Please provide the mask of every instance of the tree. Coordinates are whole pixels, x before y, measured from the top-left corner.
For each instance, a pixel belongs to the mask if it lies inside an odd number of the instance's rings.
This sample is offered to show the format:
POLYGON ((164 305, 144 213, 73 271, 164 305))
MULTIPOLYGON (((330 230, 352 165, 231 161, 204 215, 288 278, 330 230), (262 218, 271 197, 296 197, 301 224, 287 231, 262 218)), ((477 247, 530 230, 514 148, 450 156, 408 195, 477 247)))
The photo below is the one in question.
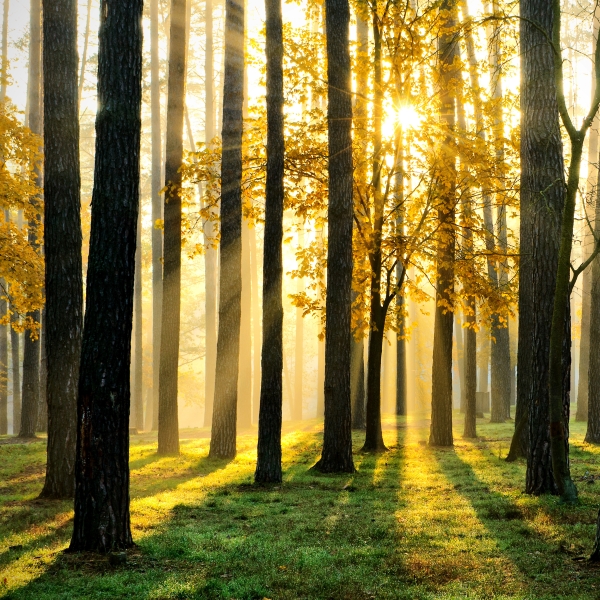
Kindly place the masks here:
POLYGON ((241 278, 242 174, 243 100, 244 64, 244 5, 236 0, 226 0, 225 37, 225 64, 223 102, 221 179, 221 222, 219 288, 219 315, 214 404, 209 456, 221 458, 233 458, 236 452, 237 387, 238 381, 241 308, 241 278))
POLYGON ((169 71, 166 144, 164 223, 164 247, 160 365, 158 449, 159 454, 177 454, 179 450, 178 417, 178 377, 180 322, 182 223, 181 202, 181 169, 183 157, 183 131, 185 96, 186 14, 186 0, 172 0, 170 19, 169 71))
MULTIPOLYGON (((589 353, 588 392, 588 403, 587 428, 585 442, 600 444, 600 353, 598 345, 590 344, 589 353)), ((592 278, 590 312, 590 325, 589 332, 590 340, 599 339, 600 333, 600 260, 596 259, 592 266, 592 278)), ((596 201, 595 236, 600 240, 600 202, 596 201)))
POLYGON ((47 360, 48 441, 46 477, 41 496, 48 498, 72 498, 74 491, 74 478, 76 435, 76 404, 82 329, 83 308, 82 260, 81 251, 82 239, 80 209, 79 130, 77 71, 78 67, 77 46, 77 2, 73 0, 43 0, 43 37, 44 135, 44 233, 46 314, 45 344, 47 360))
POLYGON ((563 149, 560 132, 552 47, 550 40, 553 22, 557 16, 553 4, 539 0, 521 0, 520 48, 521 52, 521 253, 523 257, 519 278, 519 362, 518 403, 523 403, 523 411, 528 414, 528 434, 526 492, 532 494, 557 492, 551 466, 549 420, 549 402, 550 327, 554 302, 560 233, 560 221, 564 205, 565 191, 563 171, 563 149))
MULTIPOLYGON (((19 436, 25 438, 35 437, 38 418, 40 375, 40 343, 39 336, 28 334, 24 339, 23 378, 23 388, 22 409, 19 436)), ((29 107, 28 120, 29 127, 32 132, 39 135, 42 129, 41 116, 41 25, 41 0, 32 0, 30 10, 29 82, 28 87, 28 103, 29 107)), ((37 237, 39 226, 36 217, 29 221, 28 234, 28 239, 32 246, 39 248, 37 237)), ((37 322, 41 321, 41 313, 38 309, 31 317, 37 322)), ((37 174, 41 184, 41 174, 38 170, 37 174)), ((36 202, 41 202, 39 197, 36 202)))
POLYGON ((266 24, 267 130, 267 157, 263 278, 263 336, 261 382, 257 459, 255 478, 256 483, 278 483, 282 481, 281 460, 282 391, 283 351, 283 306, 282 301, 283 255, 284 149, 283 41, 281 0, 265 0, 266 24))
POLYGON ((327 280, 325 353, 325 382, 324 386, 325 404, 324 440, 321 458, 314 468, 322 472, 353 472, 350 391, 351 351, 351 296, 353 260, 352 253, 353 190, 351 73, 349 49, 349 28, 350 14, 348 0, 325 0, 327 53, 328 127, 328 177, 329 178, 327 280))
POLYGON ((159 382, 161 347, 162 284, 163 270, 163 246, 162 231, 155 225, 162 219, 161 186, 161 157, 160 76, 158 31, 158 0, 151 0, 150 5, 151 69, 151 128, 152 132, 151 145, 152 172, 151 176, 152 216, 153 225, 151 237, 152 249, 152 338, 153 342, 152 353, 152 417, 151 428, 157 431, 159 414, 159 382))
POLYGON ((140 431, 144 429, 143 408, 143 373, 142 322, 142 228, 141 209, 138 215, 136 246, 134 293, 134 313, 133 336, 134 358, 133 363, 133 387, 130 411, 130 422, 131 428, 140 431))
POLYGON ((96 150, 90 243, 86 295, 86 309, 78 393, 78 425, 74 527, 70 547, 72 551, 106 552, 132 547, 129 512, 129 436, 130 370, 137 215, 139 204, 139 170, 141 123, 142 37, 142 0, 122 0, 116 3, 103 0, 99 36, 98 73, 98 111, 96 121, 96 150))
POLYGON ((453 446, 452 421, 452 357, 453 311, 455 236, 454 226, 455 218, 455 162, 456 158, 453 140, 456 101, 451 82, 458 77, 454 63, 457 55, 457 42, 455 38, 456 13, 454 0, 445 0, 439 9, 447 12, 447 16, 442 24, 438 48, 440 69, 439 78, 440 100, 440 117, 448 129, 446 151, 443 157, 447 171, 442 193, 443 197, 438 210, 440 237, 439 235, 436 282, 436 295, 432 379, 432 403, 431 424, 429 444, 439 446, 453 446))

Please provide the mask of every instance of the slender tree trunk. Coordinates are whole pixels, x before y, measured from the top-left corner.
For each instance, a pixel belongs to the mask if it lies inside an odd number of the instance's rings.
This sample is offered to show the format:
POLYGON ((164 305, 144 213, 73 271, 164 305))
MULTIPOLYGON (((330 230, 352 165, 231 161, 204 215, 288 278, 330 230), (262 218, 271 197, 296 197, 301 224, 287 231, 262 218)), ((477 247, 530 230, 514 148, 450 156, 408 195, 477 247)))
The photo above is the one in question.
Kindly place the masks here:
MULTIPOLYGON (((295 310, 295 344, 294 379, 294 398, 292 419, 298 421, 303 419, 303 389, 304 367, 304 328, 303 309, 298 306, 295 310)), ((298 249, 304 247, 304 236, 303 229, 304 223, 301 223, 298 233, 298 249)), ((301 294, 304 290, 304 282, 303 278, 298 278, 297 283, 297 292, 301 294)))
POLYGON ((13 435, 18 435, 20 429, 21 417, 21 406, 22 394, 21 379, 20 334, 11 328, 10 332, 11 344, 11 364, 12 386, 13 414, 13 435))
POLYGON ((553 7, 551 3, 540 0, 521 0, 521 115, 521 261, 519 301, 520 326, 519 332, 518 399, 529 418, 527 457, 526 492, 531 494, 556 493, 557 489, 552 472, 550 451, 549 404, 550 333, 556 283, 561 221, 565 194, 563 156, 554 73, 553 52, 548 37, 552 31, 553 7))
POLYGON ((74 523, 70 551, 106 552, 132 547, 129 507, 129 426, 131 342, 135 269, 136 235, 139 199, 142 75, 142 0, 125 0, 115 3, 102 0, 99 36, 98 71, 98 112, 96 122, 96 152, 92 206, 92 220, 86 294, 86 307, 78 397, 78 428, 74 523))
POLYGON ((365 441, 362 451, 379 452, 387 450, 383 440, 381 418, 381 369, 384 337, 383 330, 385 318, 381 316, 381 307, 372 305, 371 310, 371 322, 375 324, 375 328, 371 330, 369 338, 367 375, 367 383, 366 430, 365 441))
POLYGON ((461 413, 464 413, 466 409, 465 400, 465 392, 464 351, 464 338, 462 324, 459 314, 457 312, 454 316, 454 337, 456 344, 457 358, 458 376, 460 387, 460 402, 459 407, 461 413))
MULTIPOLYGON (((431 423, 429 443, 436 446, 453 446, 452 417, 452 352, 453 314, 449 309, 452 305, 452 297, 454 288, 455 220, 455 181, 449 180, 438 210, 438 216, 442 238, 438 243, 435 320, 432 377, 432 404, 431 423)), ((455 123, 455 96, 450 85, 452 79, 457 77, 454 60, 457 55, 457 45, 454 33, 443 32, 440 38, 439 45, 441 118, 448 129, 446 160, 444 167, 448 178, 455 177, 455 155, 453 130, 455 123)), ((453 0, 444 0, 440 8, 449 12, 443 26, 450 29, 456 25, 456 12, 453 0)))
POLYGON ((324 385, 325 407, 324 440, 322 454, 315 468, 322 472, 353 472, 350 390, 351 346, 351 314, 353 195, 351 72, 349 45, 349 29, 350 13, 348 0, 325 0, 326 18, 328 101, 328 124, 329 158, 328 164, 329 186, 328 216, 329 232, 328 239, 325 362, 325 381, 324 385))
POLYGON ((282 400, 283 339, 283 308, 282 299, 283 265, 282 247, 283 235, 284 174, 283 61, 283 41, 281 0, 265 0, 266 13, 267 141, 267 158, 263 276, 263 330, 262 371, 257 459, 255 481, 259 483, 278 483, 282 481, 281 454, 282 400))
POLYGON ((252 363, 251 328, 252 306, 251 273, 250 248, 250 227, 247 219, 243 219, 242 226, 242 290, 240 336, 240 362, 238 380, 238 395, 237 424, 239 428, 250 428, 252 421, 252 363))
POLYGON ((161 182, 161 154, 162 150, 160 92, 160 71, 158 33, 158 0, 150 0, 151 70, 151 124, 152 136, 151 143, 152 165, 151 184, 152 206, 152 218, 153 224, 151 236, 152 252, 152 338, 153 342, 152 353, 152 397, 151 410, 152 416, 151 429, 158 430, 159 382, 161 346, 162 285, 163 232, 155 224, 162 219, 161 182))
POLYGON ((241 0, 226 0, 225 47, 225 62, 223 107, 221 182, 221 229, 220 246, 219 321, 216 363, 215 396, 209 456, 223 458, 233 458, 236 452, 237 388, 238 381, 241 308, 241 251, 242 201, 241 195, 242 167, 244 52, 244 8, 241 0))
POLYGON ((47 365, 48 445, 46 479, 41 496, 49 498, 69 498, 73 497, 76 435, 77 396, 83 313, 83 293, 81 244, 79 145, 79 119, 77 77, 78 64, 77 51, 77 2, 73 0, 43 0, 44 143, 45 147, 44 176, 45 215, 44 220, 44 247, 46 267, 45 289, 46 297, 45 345, 47 365))
POLYGON ((357 340, 353 337, 352 351, 351 382, 352 404, 352 428, 362 430, 366 428, 365 397, 365 378, 364 355, 364 339, 357 340))
MULTIPOLYGON (((27 332, 24 339, 23 382, 23 402, 19 436, 25 438, 31 438, 35 437, 38 415, 40 375, 40 337, 33 338, 27 332)), ((41 0, 31 0, 30 17, 29 79, 28 88, 28 102, 29 108, 28 115, 29 127, 34 134, 42 135, 41 110, 41 0)), ((41 215, 37 218, 30 218, 28 226, 28 242, 39 251, 38 232, 41 215)), ((41 313, 39 309, 30 316, 37 322, 41 322, 41 313)), ((36 168, 36 176, 40 187, 43 185, 41 173, 36 168)), ((38 204, 39 198, 31 200, 38 204)))
POLYGON ((134 292, 134 310, 133 337, 134 355, 133 368, 134 372, 133 377, 134 387, 131 401, 130 420, 130 426, 138 431, 144 430, 143 407, 143 350, 142 341, 143 337, 142 332, 142 233, 141 202, 138 217, 136 241, 136 254, 134 292))
POLYGON ((250 231, 251 271, 251 280, 253 300, 252 305, 253 317, 252 315, 253 325, 253 391, 252 395, 253 399, 253 422, 258 423, 260 400, 261 374, 261 342, 262 338, 261 329, 261 313, 259 303, 258 280, 258 255, 256 245, 256 227, 252 227, 250 231))
MULTIPOLYGON (((590 338, 592 274, 593 268, 587 268, 582 275, 582 304, 581 329, 579 353, 579 380, 577 394, 577 402, 576 421, 586 421, 588 417, 588 401, 590 353, 591 344, 590 338)), ((600 115, 596 114, 590 130, 588 153, 588 174, 586 186, 586 200, 588 205, 594 206, 598 201, 598 166, 600 115)), ((582 253, 583 261, 587 260, 594 248, 594 216, 587 211, 584 203, 586 218, 590 220, 584 224, 585 232, 582 253)), ((599 7, 596 7, 593 24, 593 48, 597 42, 600 23, 599 7)), ((592 77, 592 85, 591 96, 594 97, 596 82, 592 77)))
MULTIPOLYGON (((0 435, 6 435, 8 432, 8 333, 7 329, 10 325, 5 326, 0 326, 0 435)), ((5 293, 4 289, 0 289, 0 318, 4 317, 7 312, 7 303, 5 297, 5 293)), ((4 287, 6 285, 3 280, 0 284, 4 287)))
POLYGON ((158 454, 177 454, 179 450, 178 415, 178 372, 180 325, 181 265, 182 232, 181 189, 182 176, 180 170, 183 160, 183 132, 185 99, 186 11, 186 0, 171 0, 169 64, 165 175, 164 232, 163 294, 161 326, 161 353, 160 360, 158 454))
POLYGON ((37 427, 37 431, 48 433, 48 412, 46 388, 47 388, 47 364, 46 343, 45 339, 47 334, 46 331, 47 324, 45 307, 42 311, 40 337, 40 367, 39 402, 37 427))
POLYGON ((465 330, 465 365, 464 370, 465 376, 464 380, 465 384, 465 411, 464 438, 477 438, 476 423, 477 410, 476 401, 477 377, 476 371, 477 369, 476 352, 477 340, 477 335, 474 327, 476 322, 476 301, 474 297, 470 297, 468 300, 469 313, 466 317, 468 327, 465 330))

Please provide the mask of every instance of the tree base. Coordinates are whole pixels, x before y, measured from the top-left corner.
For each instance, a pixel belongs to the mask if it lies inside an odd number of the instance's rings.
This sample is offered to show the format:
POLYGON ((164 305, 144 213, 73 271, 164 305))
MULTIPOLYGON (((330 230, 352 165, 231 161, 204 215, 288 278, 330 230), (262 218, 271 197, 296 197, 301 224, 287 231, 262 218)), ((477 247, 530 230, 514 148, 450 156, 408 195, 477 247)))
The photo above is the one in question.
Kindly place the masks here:
POLYGON ((563 492, 560 497, 561 504, 575 505, 579 503, 577 488, 571 478, 567 477, 563 483, 563 492))
POLYGON ((366 444, 361 448, 360 452, 365 453, 384 453, 388 451, 388 448, 382 443, 380 444, 366 444))
POLYGON ((352 463, 348 464, 344 461, 336 462, 338 461, 325 461, 321 459, 312 467, 311 467, 310 471, 316 471, 324 474, 347 473, 355 473, 356 469, 352 463))

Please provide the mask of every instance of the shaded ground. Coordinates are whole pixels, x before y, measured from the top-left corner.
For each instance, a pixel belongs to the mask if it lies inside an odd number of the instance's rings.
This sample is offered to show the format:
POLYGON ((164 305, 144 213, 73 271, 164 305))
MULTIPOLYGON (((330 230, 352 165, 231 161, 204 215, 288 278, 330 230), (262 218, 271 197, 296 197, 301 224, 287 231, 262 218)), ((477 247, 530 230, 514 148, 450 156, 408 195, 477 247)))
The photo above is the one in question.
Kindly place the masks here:
MULTIPOLYGON (((533 498, 523 494, 525 464, 505 464, 513 424, 491 425, 479 419, 479 440, 461 440, 462 423, 457 422, 455 450, 432 449, 427 446, 427 421, 388 418, 383 433, 391 451, 379 456, 356 454, 356 475, 326 476, 307 471, 318 458, 321 437, 317 421, 303 422, 300 432, 287 425, 284 441, 285 484, 263 489, 252 486, 256 438, 251 430, 240 437, 238 458, 232 462, 209 460, 206 430, 184 430, 181 457, 156 457, 154 434, 133 435, 131 450, 133 536, 138 545, 123 566, 111 566, 105 557, 62 554, 70 538, 72 515, 70 502, 35 501, 43 482, 44 440, 28 444, 0 444, 0 597, 19 599, 239 599, 325 599, 532 598, 600 598, 600 570, 581 560, 591 550, 597 506, 600 501, 600 448, 583 444, 584 424, 573 424, 572 468, 582 499, 580 507, 564 507, 553 497, 533 498)), ((355 449, 361 448, 363 433, 355 433, 355 449)))

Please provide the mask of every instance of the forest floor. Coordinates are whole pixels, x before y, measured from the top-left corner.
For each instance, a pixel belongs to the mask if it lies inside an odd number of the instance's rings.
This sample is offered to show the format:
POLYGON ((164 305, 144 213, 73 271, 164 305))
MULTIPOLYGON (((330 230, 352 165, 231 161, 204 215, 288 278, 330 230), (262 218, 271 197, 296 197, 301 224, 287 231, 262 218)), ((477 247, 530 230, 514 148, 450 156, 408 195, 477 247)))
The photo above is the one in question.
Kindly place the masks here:
POLYGON ((111 566, 105 557, 63 553, 70 540, 72 517, 71 503, 36 500, 43 483, 45 452, 44 441, 28 444, 0 444, 0 597, 31 600, 62 599, 299 599, 396 599, 463 598, 600 599, 600 569, 584 560, 591 550, 600 495, 600 448, 582 443, 586 424, 572 424, 572 471, 580 492, 580 506, 562 506, 555 497, 531 497, 523 493, 526 464, 504 462, 514 424, 490 425, 487 420, 478 420, 479 440, 462 440, 462 418, 455 413, 455 448, 450 450, 428 448, 426 420, 386 418, 385 439, 390 451, 376 456, 359 453, 363 434, 355 431, 355 475, 320 475, 309 470, 318 457, 322 437, 318 421, 301 422, 301 432, 284 425, 284 484, 264 489, 252 485, 256 451, 256 431, 239 436, 237 458, 231 462, 208 459, 208 439, 199 430, 182 430, 181 457, 157 457, 155 435, 131 436, 131 521, 136 548, 128 552, 126 565, 111 566))

